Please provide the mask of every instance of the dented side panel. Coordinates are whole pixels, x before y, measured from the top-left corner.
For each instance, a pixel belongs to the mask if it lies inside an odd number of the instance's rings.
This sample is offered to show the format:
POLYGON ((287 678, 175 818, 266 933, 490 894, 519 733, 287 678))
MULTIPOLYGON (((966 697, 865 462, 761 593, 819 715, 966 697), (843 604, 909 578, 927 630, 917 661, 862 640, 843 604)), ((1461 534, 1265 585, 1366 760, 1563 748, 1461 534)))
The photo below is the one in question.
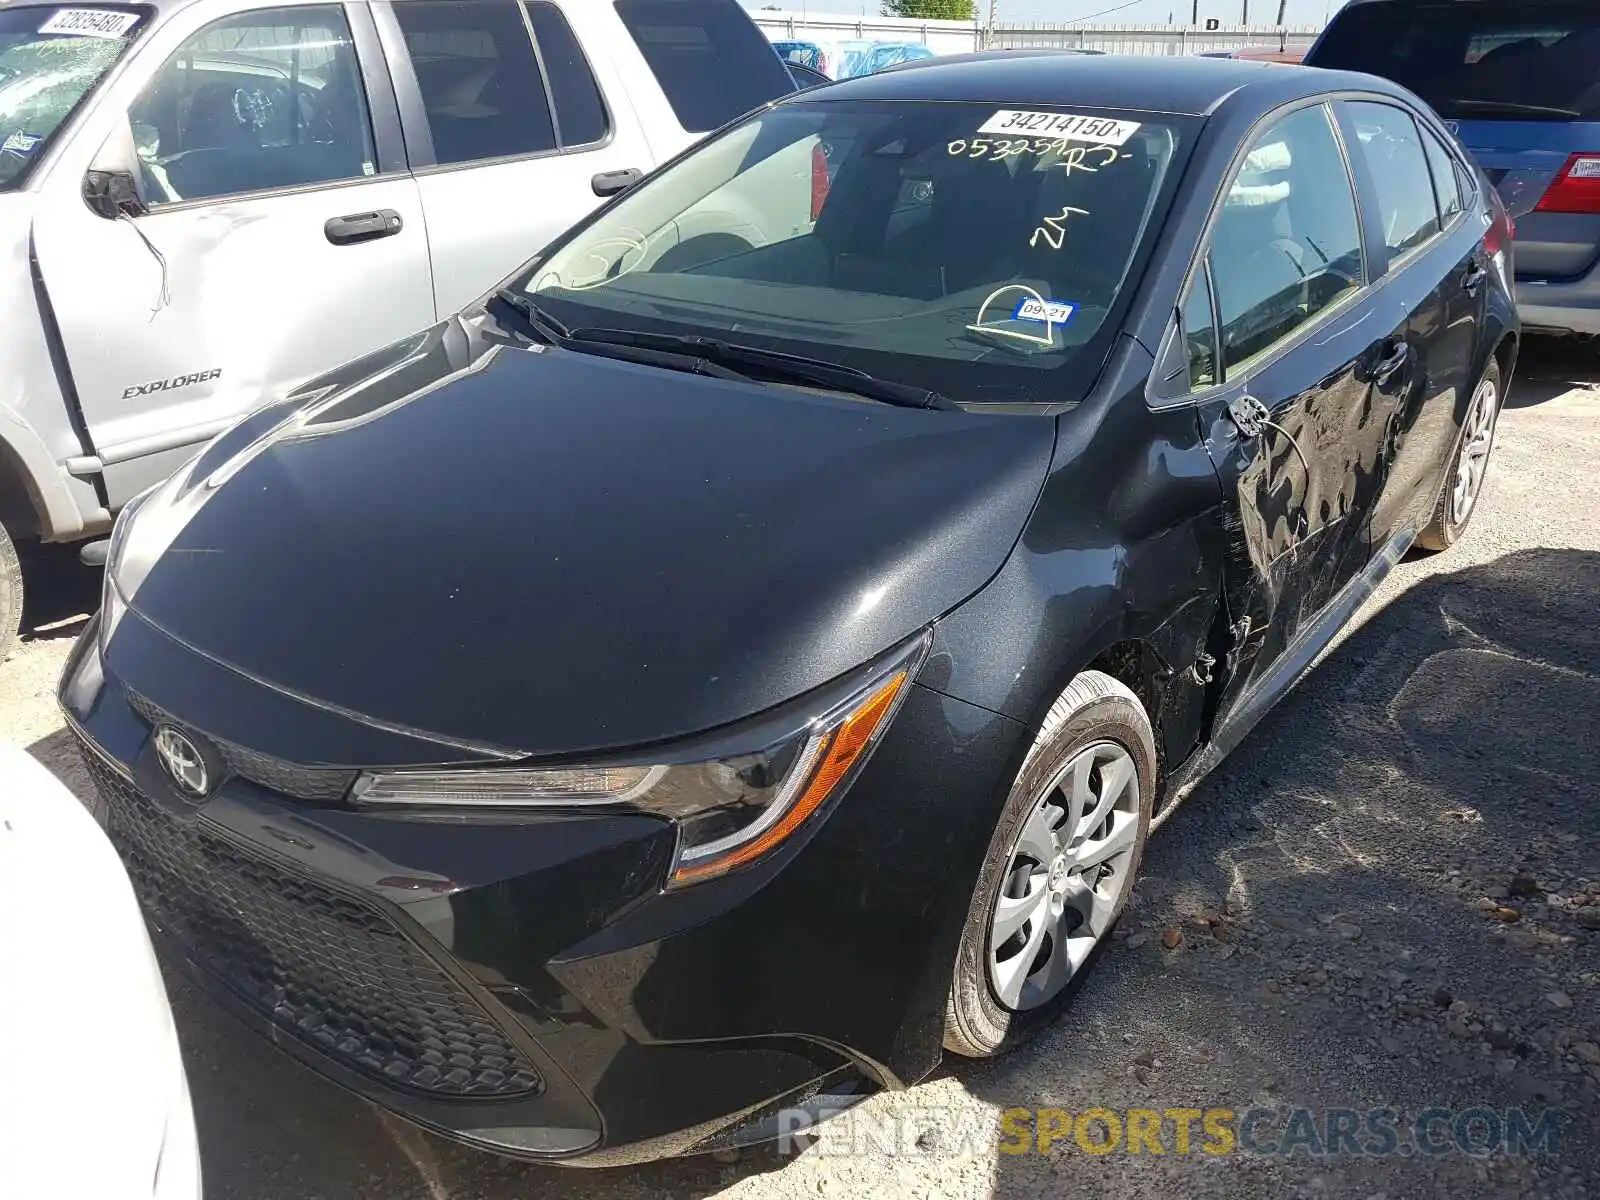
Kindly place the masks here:
POLYGON ((1055 455, 1040 501, 1014 553, 987 589, 936 625, 934 651, 919 681, 940 691, 1035 726, 1074 675, 1098 660, 1134 686, 1151 709, 1163 759, 1174 764, 1190 754, 1202 734, 1207 673, 1201 661, 1219 612, 1226 533, 1218 480, 1192 409, 1151 412, 1142 393, 1152 360, 1138 343, 1127 340, 1110 369, 1110 381, 1080 407, 1061 416, 1055 455))

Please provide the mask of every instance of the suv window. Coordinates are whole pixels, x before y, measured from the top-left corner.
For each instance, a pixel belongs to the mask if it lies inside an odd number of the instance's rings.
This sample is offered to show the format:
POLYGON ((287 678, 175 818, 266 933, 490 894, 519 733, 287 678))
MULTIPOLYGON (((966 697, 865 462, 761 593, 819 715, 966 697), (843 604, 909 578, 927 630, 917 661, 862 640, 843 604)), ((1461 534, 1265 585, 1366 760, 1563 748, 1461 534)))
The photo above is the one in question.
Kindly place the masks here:
POLYGON ((1360 227, 1350 177, 1326 108, 1320 105, 1296 111, 1271 125, 1255 139, 1235 179, 1227 187, 1224 204, 1211 237, 1211 251, 1225 371, 1234 370, 1358 288, 1364 280, 1360 227))
POLYGON ((1351 102, 1345 106, 1356 133, 1357 146, 1355 150, 1366 164, 1377 195, 1380 219, 1390 257, 1397 257, 1422 244, 1440 230, 1440 214, 1429 179, 1429 168, 1416 123, 1406 111, 1382 103, 1351 102))
POLYGON ((393 13, 405 37, 432 136, 437 163, 444 165, 555 150, 557 141, 541 70, 519 6, 499 0, 409 0, 393 6, 393 13))
POLYGON ((598 84, 578 41, 562 12, 553 4, 539 2, 526 5, 555 105, 560 143, 565 147, 586 145, 603 141, 609 132, 609 123, 598 84))
POLYGON ((1464 208, 1464 199, 1461 188, 1462 181, 1458 162, 1439 139, 1427 129, 1423 129, 1423 143, 1432 174, 1442 225, 1448 226, 1464 208))
POLYGON ((1600 58, 1600 7, 1591 0, 1546 0, 1536 5, 1524 0, 1483 0, 1470 4, 1390 0, 1351 6, 1337 16, 1307 62, 1317 66, 1364 71, 1392 79, 1410 88, 1446 117, 1539 120, 1600 119, 1600 87, 1596 83, 1595 64, 1600 58))
POLYGON ((257 11, 216 21, 185 42, 158 71, 129 113, 147 197, 153 205, 360 178, 375 173, 373 136, 357 58, 342 7, 332 5, 257 11))
POLYGON ((775 98, 792 92, 796 87, 771 44, 734 0, 616 0, 616 9, 665 94, 680 125, 689 132, 710 131, 775 98))

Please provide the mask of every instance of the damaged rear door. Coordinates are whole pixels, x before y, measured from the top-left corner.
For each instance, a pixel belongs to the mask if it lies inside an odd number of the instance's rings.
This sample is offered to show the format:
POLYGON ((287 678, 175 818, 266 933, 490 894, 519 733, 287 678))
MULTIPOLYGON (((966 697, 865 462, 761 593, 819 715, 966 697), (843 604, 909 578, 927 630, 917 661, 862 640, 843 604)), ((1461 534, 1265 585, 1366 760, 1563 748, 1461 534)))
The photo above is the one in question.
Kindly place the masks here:
POLYGON ((154 30, 71 147, 75 157, 53 169, 33 228, 36 269, 51 305, 90 441, 101 464, 106 497, 112 509, 167 474, 231 421, 317 373, 425 327, 435 319, 431 271, 420 200, 400 143, 394 97, 365 5, 274 7, 196 5, 154 30), (82 196, 85 173, 106 146, 131 134, 145 213, 111 219, 90 210, 82 196))

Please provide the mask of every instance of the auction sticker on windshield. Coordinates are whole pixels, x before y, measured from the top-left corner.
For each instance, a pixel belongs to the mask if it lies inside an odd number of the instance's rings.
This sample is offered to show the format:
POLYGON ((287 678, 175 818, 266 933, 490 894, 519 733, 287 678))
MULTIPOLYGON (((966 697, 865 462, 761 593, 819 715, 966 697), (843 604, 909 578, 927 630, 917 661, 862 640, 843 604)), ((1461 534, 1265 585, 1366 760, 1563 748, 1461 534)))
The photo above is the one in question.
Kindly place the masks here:
POLYGON ((140 18, 140 14, 97 9, 60 9, 40 27, 40 34, 75 35, 111 39, 121 39, 140 18))
POLYGON ((1015 110, 999 110, 979 127, 979 132, 985 133, 1042 136, 1117 146, 1123 145, 1141 127, 1139 122, 1072 114, 1015 110))

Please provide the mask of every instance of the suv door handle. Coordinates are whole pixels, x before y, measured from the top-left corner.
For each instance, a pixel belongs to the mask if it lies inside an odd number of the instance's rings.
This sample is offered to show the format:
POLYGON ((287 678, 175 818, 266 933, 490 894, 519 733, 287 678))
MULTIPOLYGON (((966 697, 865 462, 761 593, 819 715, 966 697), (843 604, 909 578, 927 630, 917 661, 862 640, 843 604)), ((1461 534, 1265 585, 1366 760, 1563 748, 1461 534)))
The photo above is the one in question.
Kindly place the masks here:
POLYGON ((324 230, 327 241, 337 246, 353 244, 398 234, 403 229, 403 219, 397 211, 389 209, 347 215, 330 219, 325 223, 324 230))
POLYGON ((1488 279, 1488 269, 1475 262, 1470 263, 1463 277, 1462 286, 1465 292, 1470 296, 1475 296, 1488 279))
POLYGON ((625 191, 641 179, 643 173, 634 167, 598 173, 592 177, 591 184, 594 194, 599 197, 610 197, 625 191))
POLYGON ((1400 342, 1392 346, 1387 357, 1378 364, 1374 372, 1374 381, 1380 388, 1387 387, 1392 381, 1409 363, 1412 349, 1407 342, 1400 342))

